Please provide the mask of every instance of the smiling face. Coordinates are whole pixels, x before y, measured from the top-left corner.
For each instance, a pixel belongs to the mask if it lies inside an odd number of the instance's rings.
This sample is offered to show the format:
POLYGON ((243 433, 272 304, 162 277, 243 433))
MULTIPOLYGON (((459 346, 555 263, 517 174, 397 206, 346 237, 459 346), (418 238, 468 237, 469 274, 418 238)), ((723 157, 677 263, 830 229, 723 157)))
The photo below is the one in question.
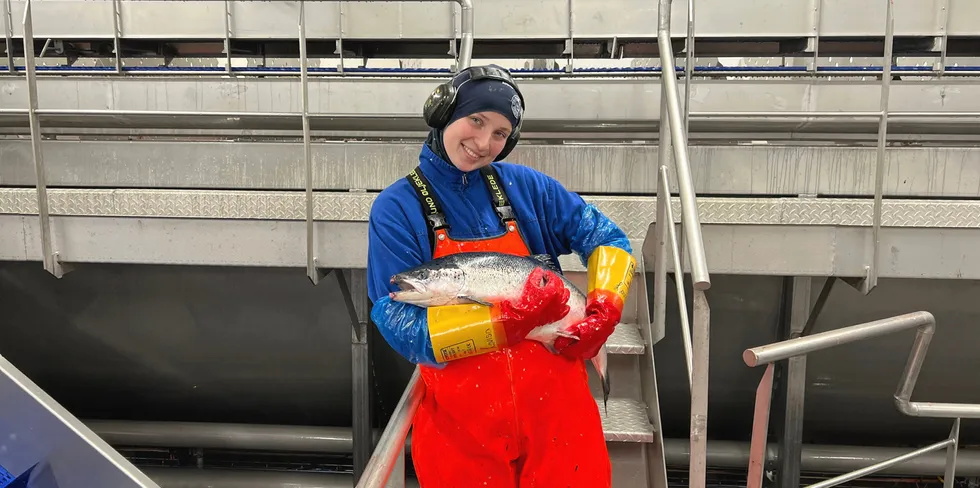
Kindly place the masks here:
POLYGON ((453 165, 462 171, 467 172, 479 169, 490 164, 502 151, 512 130, 512 126, 509 120, 498 112, 485 111, 472 114, 461 118, 446 127, 443 136, 443 140, 446 152, 450 158, 453 165))

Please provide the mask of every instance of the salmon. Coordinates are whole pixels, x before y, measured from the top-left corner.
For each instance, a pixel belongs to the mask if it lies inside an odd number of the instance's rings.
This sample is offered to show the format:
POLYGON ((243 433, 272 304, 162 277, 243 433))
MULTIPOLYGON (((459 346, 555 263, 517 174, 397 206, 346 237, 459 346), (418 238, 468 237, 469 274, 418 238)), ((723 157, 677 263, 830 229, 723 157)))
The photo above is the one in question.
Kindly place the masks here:
MULTIPOLYGON (((390 281, 399 287, 399 291, 390 294, 391 300, 426 307, 473 303, 490 305, 494 302, 518 299, 531 272, 539 267, 557 272, 557 268, 549 255, 537 255, 525 257, 493 252, 472 252, 455 254, 433 260, 414 268, 394 275, 390 281)), ((564 285, 570 292, 567 303, 570 309, 567 315, 559 321, 535 327, 525 338, 539 342, 555 354, 554 343, 559 336, 575 338, 570 332, 570 327, 584 318, 587 298, 583 292, 559 273, 564 285)), ((608 374, 608 351, 604 344, 598 353, 591 361, 601 379, 604 407, 607 408, 610 391, 610 380, 608 374)))

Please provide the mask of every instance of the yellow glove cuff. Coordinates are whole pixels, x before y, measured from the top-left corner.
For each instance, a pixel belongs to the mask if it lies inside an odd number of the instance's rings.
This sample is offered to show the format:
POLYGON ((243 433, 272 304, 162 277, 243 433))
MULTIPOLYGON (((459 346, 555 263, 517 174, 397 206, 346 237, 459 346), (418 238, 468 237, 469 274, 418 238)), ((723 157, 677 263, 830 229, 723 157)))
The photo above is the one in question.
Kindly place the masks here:
POLYGON ((501 349, 506 346, 506 336, 502 326, 492 320, 490 308, 479 304, 462 304, 427 308, 428 328, 435 359, 441 363, 487 353, 501 349))
POLYGON ((609 246, 600 246, 590 255, 587 266, 588 278, 588 300, 592 301, 600 298, 611 299, 618 310, 623 309, 635 272, 636 262, 631 254, 620 248, 609 246))

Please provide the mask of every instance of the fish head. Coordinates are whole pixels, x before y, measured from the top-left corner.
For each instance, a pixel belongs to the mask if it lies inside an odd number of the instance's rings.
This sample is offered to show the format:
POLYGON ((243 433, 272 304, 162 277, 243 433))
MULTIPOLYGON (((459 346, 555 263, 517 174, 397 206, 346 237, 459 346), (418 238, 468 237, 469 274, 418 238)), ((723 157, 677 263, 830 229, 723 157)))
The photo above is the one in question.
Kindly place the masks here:
POLYGON ((399 291, 390 294, 392 300, 424 307, 447 305, 456 303, 465 285, 465 274, 461 268, 441 266, 421 266, 395 275, 391 278, 391 282, 399 287, 399 291))

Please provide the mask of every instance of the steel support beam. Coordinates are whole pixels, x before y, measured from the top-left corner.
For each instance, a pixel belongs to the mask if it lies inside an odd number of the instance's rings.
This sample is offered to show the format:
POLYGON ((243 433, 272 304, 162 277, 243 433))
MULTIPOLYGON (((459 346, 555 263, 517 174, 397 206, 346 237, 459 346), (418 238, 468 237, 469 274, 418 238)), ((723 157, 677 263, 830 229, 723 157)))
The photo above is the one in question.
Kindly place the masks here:
POLYGON ((316 246, 313 221, 313 166, 312 159, 309 108, 309 87, 307 71, 308 66, 306 34, 305 7, 306 2, 299 2, 299 46, 301 61, 301 95, 302 103, 301 108, 304 162, 306 173, 306 228, 307 276, 315 286, 319 281, 319 273, 317 267, 317 262, 314 250, 316 246))
POLYGON ((36 79, 32 12, 33 2, 28 0, 25 6, 23 22, 24 34, 24 45, 25 53, 28 102, 28 111, 30 126, 32 154, 35 169, 36 183, 36 196, 41 234, 42 262, 45 270, 57 277, 61 278, 66 271, 60 261, 58 253, 54 249, 52 241, 48 197, 42 147, 42 137, 38 114, 38 88, 36 79))
POLYGON ((875 174, 875 194, 873 220, 873 244, 872 259, 866 284, 862 287, 862 291, 866 294, 873 290, 877 285, 880 261, 880 234, 882 206, 886 151, 890 96, 892 59, 894 40, 894 0, 886 0, 886 29, 884 53, 882 61, 883 71, 879 107, 880 112, 877 148, 878 153, 875 174))
POLYGON ((373 422, 374 405, 372 391, 372 362, 368 328, 369 324, 370 308, 367 292, 366 270, 362 269, 334 270, 343 296, 352 327, 352 410, 353 468, 355 485, 361 478, 374 449, 373 422))
MULTIPOLYGON (((800 486, 800 462, 802 454, 802 441, 805 391, 806 387, 806 356, 798 356, 779 363, 779 381, 778 398, 783 410, 780 435, 778 463, 776 469, 779 482, 777 486, 800 486)), ((791 279, 788 308, 789 312, 788 323, 783 324, 782 340, 801 336, 811 314, 811 291, 812 277, 795 277, 791 279)))

